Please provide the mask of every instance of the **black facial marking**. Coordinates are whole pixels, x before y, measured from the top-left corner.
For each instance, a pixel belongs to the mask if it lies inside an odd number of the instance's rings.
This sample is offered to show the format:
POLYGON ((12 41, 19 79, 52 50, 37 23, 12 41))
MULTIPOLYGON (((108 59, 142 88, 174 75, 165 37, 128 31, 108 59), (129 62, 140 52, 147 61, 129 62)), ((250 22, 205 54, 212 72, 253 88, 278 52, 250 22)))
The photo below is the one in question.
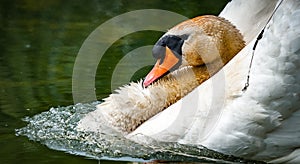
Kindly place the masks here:
POLYGON ((181 64, 182 48, 184 41, 188 36, 184 35, 180 36, 170 35, 166 35, 158 40, 156 44, 154 46, 152 50, 152 55, 153 53, 154 58, 158 59, 162 59, 160 60, 160 64, 163 63, 165 56, 166 47, 167 47, 172 50, 172 51, 175 55, 180 61, 180 63, 176 64, 176 66, 181 64))
POLYGON ((182 46, 184 42, 182 39, 176 36, 170 36, 170 37, 167 41, 166 46, 170 48, 176 56, 182 56, 182 46))

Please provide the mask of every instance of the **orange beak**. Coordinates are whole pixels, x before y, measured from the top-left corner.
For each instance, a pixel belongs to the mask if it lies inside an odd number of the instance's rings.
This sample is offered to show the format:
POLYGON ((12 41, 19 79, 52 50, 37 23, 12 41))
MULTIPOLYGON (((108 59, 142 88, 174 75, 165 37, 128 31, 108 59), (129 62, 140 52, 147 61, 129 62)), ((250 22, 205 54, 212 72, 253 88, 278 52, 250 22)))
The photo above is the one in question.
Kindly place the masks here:
POLYGON ((155 65, 148 75, 146 77, 143 83, 144 87, 146 87, 148 86, 158 79, 164 75, 174 66, 179 62, 179 60, 174 54, 167 46, 166 48, 165 55, 163 63, 160 64, 161 59, 158 59, 155 65))

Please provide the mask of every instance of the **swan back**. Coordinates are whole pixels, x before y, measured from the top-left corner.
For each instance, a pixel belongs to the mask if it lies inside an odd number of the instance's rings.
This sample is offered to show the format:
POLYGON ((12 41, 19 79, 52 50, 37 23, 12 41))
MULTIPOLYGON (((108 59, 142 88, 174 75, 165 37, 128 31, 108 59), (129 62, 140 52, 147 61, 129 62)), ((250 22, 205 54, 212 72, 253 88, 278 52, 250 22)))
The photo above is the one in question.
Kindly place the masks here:
POLYGON ((138 128, 130 137, 139 141, 143 140, 142 135, 164 141, 176 141, 187 144, 200 144, 220 152, 265 161, 299 163, 300 131, 300 76, 299 72, 300 66, 300 2, 296 0, 284 0, 267 26, 263 37, 259 42, 256 49, 250 76, 250 85, 246 92, 242 92, 246 79, 254 42, 257 36, 267 22, 278 2, 273 0, 265 1, 245 1, 238 0, 230 2, 220 15, 231 21, 244 35, 247 46, 217 74, 184 98, 138 128), (225 91, 218 90, 225 95, 211 97, 212 93, 220 93, 214 91, 218 85, 212 85, 217 81, 222 84, 219 77, 225 80, 225 91), (222 105, 216 110, 211 110, 212 102, 222 105), (207 115, 210 111, 204 111, 209 109, 215 115, 207 115))
POLYGON ((271 16, 278 2, 278 0, 251 0, 251 2, 246 2, 242 0, 234 0, 236 1, 229 2, 219 15, 220 17, 224 17, 237 27, 240 31, 244 37, 246 44, 249 44, 258 34, 266 24, 268 20, 271 16))

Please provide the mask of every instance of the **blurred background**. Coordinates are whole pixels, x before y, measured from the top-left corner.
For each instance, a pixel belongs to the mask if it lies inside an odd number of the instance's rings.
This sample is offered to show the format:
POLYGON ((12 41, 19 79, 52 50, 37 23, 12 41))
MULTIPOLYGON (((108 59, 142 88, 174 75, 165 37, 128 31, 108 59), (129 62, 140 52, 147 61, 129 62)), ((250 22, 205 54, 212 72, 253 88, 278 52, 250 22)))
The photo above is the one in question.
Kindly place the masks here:
MULTIPOLYGON (((210 14, 218 15, 223 8, 227 4, 228 0, 219 0, 185 1, 167 0, 163 1, 157 0, 146 1, 136 0, 55 0, 48 1, 44 0, 2 0, 0 3, 0 47, 1 51, 0 56, 0 148, 0 163, 6 164, 23 163, 21 164, 32 163, 98 163, 99 161, 52 150, 39 143, 31 141, 24 137, 16 137, 15 133, 15 129, 27 125, 21 120, 26 116, 31 116, 48 110, 52 107, 65 106, 73 104, 72 93, 72 80, 73 66, 78 52, 82 44, 86 38, 93 30, 106 21, 125 12, 142 9, 161 9, 175 12, 189 18, 192 18, 199 15, 210 14)), ((141 31, 125 36, 114 43, 106 52, 98 68, 97 72, 102 70, 102 74, 96 77, 96 87, 97 98, 101 99, 108 96, 111 92, 111 76, 114 67, 122 57, 132 50, 145 45, 153 45, 163 33, 155 31, 141 31)), ((133 81, 144 77, 151 67, 135 72, 132 78, 133 81)), ((101 163, 120 163, 112 161, 101 161, 101 163)))

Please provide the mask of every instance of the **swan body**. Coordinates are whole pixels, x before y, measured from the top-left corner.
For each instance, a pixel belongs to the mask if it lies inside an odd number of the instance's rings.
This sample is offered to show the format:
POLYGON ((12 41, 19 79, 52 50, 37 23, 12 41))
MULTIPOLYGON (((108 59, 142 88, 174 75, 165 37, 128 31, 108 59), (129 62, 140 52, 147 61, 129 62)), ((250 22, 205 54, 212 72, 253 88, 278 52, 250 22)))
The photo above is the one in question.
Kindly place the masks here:
MULTIPOLYGON (((227 5, 220 15, 234 24, 243 36, 246 46, 219 71, 207 67, 207 81, 198 81, 192 67, 182 67, 181 70, 163 78, 145 89, 140 83, 132 83, 119 89, 116 93, 112 95, 94 111, 88 114, 79 122, 78 129, 82 130, 103 132, 103 126, 116 126, 115 131, 124 135, 129 139, 139 142, 149 142, 149 138, 161 141, 171 141, 186 144, 198 144, 223 153, 262 161, 278 163, 286 162, 291 163, 300 163, 300 157, 300 62, 300 2, 296 0, 284 0, 268 24, 269 19, 274 9, 279 3, 275 0, 268 0, 264 1, 256 0, 250 1, 234 0, 227 5), (170 103, 168 97, 168 87, 156 87, 173 78, 177 79, 170 81, 179 84, 190 80, 196 86, 190 90, 179 90, 180 100, 175 95, 174 102, 170 103), (258 34, 267 23, 263 37, 256 48, 250 75, 250 84, 246 91, 242 91, 246 81, 253 46, 258 34), (118 125, 126 127, 128 123, 137 125, 128 129, 118 129, 118 125), (129 122, 124 122, 120 115, 132 117, 129 122), (125 125, 114 124, 118 122, 125 125)), ((175 30, 168 33, 174 35, 181 33, 175 30)), ((191 64, 188 60, 181 65, 191 64)))

